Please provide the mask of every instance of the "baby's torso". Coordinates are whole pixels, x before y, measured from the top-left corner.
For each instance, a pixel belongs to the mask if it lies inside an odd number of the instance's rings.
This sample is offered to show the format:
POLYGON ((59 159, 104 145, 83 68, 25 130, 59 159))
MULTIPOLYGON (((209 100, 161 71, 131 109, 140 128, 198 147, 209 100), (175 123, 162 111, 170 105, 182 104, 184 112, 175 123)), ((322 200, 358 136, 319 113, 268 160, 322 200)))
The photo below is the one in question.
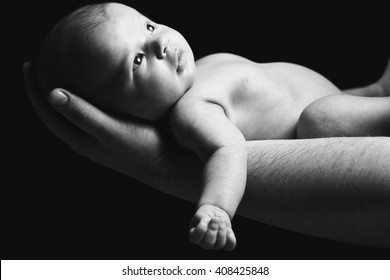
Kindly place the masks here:
POLYGON ((285 138, 295 138, 296 124, 301 113, 306 106, 315 100, 324 96, 340 93, 338 89, 326 79, 313 71, 297 65, 285 63, 275 63, 259 64, 238 56, 227 54, 215 54, 203 58, 197 61, 197 77, 194 85, 182 98, 190 97, 220 105, 224 110, 226 115, 240 130, 247 140, 253 140, 285 138))

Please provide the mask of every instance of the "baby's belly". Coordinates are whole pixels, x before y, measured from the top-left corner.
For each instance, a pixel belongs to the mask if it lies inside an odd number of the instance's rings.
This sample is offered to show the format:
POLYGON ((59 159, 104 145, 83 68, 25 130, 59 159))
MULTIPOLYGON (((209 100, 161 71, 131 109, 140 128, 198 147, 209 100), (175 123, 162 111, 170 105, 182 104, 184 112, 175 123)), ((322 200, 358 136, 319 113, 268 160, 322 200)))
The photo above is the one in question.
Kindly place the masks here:
POLYGON ((316 100, 323 97, 339 93, 339 90, 318 90, 314 93, 310 92, 300 92, 298 93, 291 91, 291 88, 285 87, 270 89, 269 87, 267 91, 260 91, 253 95, 258 95, 257 98, 251 98, 243 99, 242 103, 234 104, 231 107, 232 115, 232 120, 243 134, 246 140, 286 139, 295 139, 297 125, 301 114, 307 106, 316 100))
POLYGON ((246 140, 256 140, 279 139, 296 139, 296 131, 298 120, 303 109, 293 108, 276 108, 270 112, 271 111, 262 112, 260 108, 253 108, 254 111, 248 110, 243 112, 239 112, 239 115, 235 122, 236 125, 244 136, 246 140))
POLYGON ((224 75, 220 75, 223 79, 213 84, 226 84, 226 76, 231 77, 231 90, 223 91, 228 93, 217 96, 217 102, 223 106, 228 117, 239 129, 247 140, 286 139, 291 139, 296 138, 296 130, 299 118, 304 109, 310 104, 316 100, 326 96, 341 93, 338 89, 324 77, 311 70, 301 66, 285 63, 274 63, 264 64, 248 63, 235 63, 234 67, 224 68, 224 75))

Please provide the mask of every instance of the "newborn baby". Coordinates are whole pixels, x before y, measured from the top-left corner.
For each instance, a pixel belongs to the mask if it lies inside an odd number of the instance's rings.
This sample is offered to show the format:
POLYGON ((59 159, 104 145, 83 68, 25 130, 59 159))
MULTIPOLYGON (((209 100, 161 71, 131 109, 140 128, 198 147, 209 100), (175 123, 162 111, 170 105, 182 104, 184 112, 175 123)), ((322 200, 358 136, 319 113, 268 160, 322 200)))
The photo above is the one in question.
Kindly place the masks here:
MULTIPOLYGON (((249 140, 302 138, 311 135, 310 119, 317 114, 303 114, 306 110, 316 113, 316 101, 344 94, 324 77, 304 67, 287 63, 271 63, 261 64, 233 54, 221 53, 210 55, 195 61, 193 53, 185 38, 177 31, 167 26, 156 23, 132 8, 119 3, 105 3, 82 7, 64 18, 52 29, 42 46, 38 60, 37 77, 45 93, 56 87, 62 87, 72 91, 97 106, 111 113, 123 113, 149 121, 157 121, 167 117, 174 136, 185 147, 195 152, 204 163, 203 187, 196 211, 191 221, 189 233, 191 241, 205 248, 233 250, 236 245, 236 240, 231 223, 245 190, 247 169, 247 154, 245 141, 249 140)), ((367 128, 351 127, 346 136, 377 133, 367 128)), ((319 132, 315 137, 330 136, 321 134, 321 129, 316 128, 319 132)), ((382 97, 388 103, 388 97, 382 97)), ((370 115, 362 118, 374 118, 370 115)))

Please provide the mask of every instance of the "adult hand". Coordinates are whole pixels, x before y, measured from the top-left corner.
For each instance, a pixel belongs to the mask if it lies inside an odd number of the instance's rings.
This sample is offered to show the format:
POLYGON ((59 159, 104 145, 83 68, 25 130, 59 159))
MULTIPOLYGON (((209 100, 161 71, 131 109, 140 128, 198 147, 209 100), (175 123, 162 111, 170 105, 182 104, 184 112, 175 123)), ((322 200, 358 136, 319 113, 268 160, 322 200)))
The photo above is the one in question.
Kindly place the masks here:
POLYGON ((23 66, 26 91, 38 115, 50 130, 70 146, 72 150, 106 166, 170 194, 193 202, 198 195, 196 190, 193 186, 198 183, 201 170, 201 163, 195 156, 181 148, 167 132, 167 129, 161 129, 155 126, 130 118, 120 118, 109 115, 79 97, 64 89, 53 89, 49 95, 49 101, 52 106, 43 98, 33 72, 32 63, 26 62, 23 66), (167 186, 163 183, 173 180, 181 181, 180 178, 185 178, 188 184, 177 189, 171 187, 171 181, 167 186))
MULTIPOLYGON (((247 142, 248 154, 248 174, 246 191, 237 213, 246 217, 272 225, 302 233, 347 242, 371 246, 390 247, 389 203, 390 199, 390 142, 388 137, 344 137, 313 139, 253 141, 247 142)), ((43 122, 75 151, 97 162, 145 183, 165 193, 195 202, 199 196, 202 164, 195 155, 182 148, 162 129, 131 119, 121 119, 107 114, 66 90, 53 90, 49 95, 50 102, 65 118, 52 109, 41 96, 33 75, 31 63, 25 63, 24 68, 26 88, 32 103, 43 122)))

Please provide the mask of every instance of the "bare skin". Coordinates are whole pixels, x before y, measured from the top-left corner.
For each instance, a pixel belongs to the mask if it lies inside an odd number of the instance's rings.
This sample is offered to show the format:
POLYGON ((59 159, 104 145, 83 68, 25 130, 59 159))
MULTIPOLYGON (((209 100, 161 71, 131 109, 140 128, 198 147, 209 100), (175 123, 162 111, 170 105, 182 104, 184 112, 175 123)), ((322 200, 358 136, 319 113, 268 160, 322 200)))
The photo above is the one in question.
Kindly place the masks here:
MULTIPOLYGON (((360 105, 368 103, 365 99, 352 100, 350 96, 346 97, 332 84, 322 76, 304 67, 285 63, 258 64, 238 56, 227 54, 219 54, 208 56, 196 62, 196 77, 192 72, 192 56, 181 37, 167 27, 141 21, 139 14, 130 9, 123 11, 122 7, 115 6, 110 11, 115 19, 125 18, 117 27, 118 35, 109 28, 109 40, 103 39, 102 43, 111 42, 117 43, 105 45, 104 53, 109 53, 110 60, 105 57, 101 63, 108 69, 115 69, 122 64, 129 48, 135 47, 126 39, 122 45, 120 38, 128 36, 128 30, 137 29, 131 38, 138 42, 144 42, 143 55, 149 64, 147 68, 151 74, 145 74, 141 63, 135 66, 136 57, 132 66, 133 70, 133 79, 121 81, 123 86, 115 86, 119 93, 115 104, 105 99, 95 99, 98 104, 112 104, 111 111, 124 112, 143 118, 154 120, 175 103, 170 117, 173 133, 183 146, 196 152, 205 165, 203 175, 203 188, 196 212, 191 222, 190 239, 197 244, 205 243, 204 247, 230 250, 234 248, 236 242, 230 221, 234 215, 243 196, 246 184, 247 162, 246 140, 283 139, 331 136, 349 136, 369 134, 386 135, 390 117, 388 108, 390 101, 389 97, 383 97, 379 100, 371 99, 368 106, 372 112, 363 116, 367 122, 357 127, 363 112, 360 105), (176 59, 176 49, 183 49, 187 60, 181 71, 189 75, 178 75, 179 85, 171 76, 176 77, 179 62, 176 59), (350 123, 342 121, 340 127, 336 127, 342 118, 336 113, 346 113, 357 118, 350 123), (356 104, 357 111, 347 110, 351 102, 356 104), (154 108, 140 106, 139 101, 143 104, 153 104, 154 108), (158 86, 164 76, 163 90, 158 86), (127 92, 133 92, 137 87, 137 95, 133 96, 127 92), (340 106, 340 100, 346 100, 344 108, 340 106), (162 71, 165 75, 157 75, 152 79, 153 75, 162 71), (381 125, 373 131, 373 123, 381 125), (327 108, 335 108, 331 113, 327 108)), ((106 27, 102 27, 97 34, 102 37, 106 27)))
POLYGON ((197 76, 193 85, 181 98, 173 109, 170 117, 174 135, 184 147, 195 151, 205 164, 204 177, 204 187, 197 210, 191 224, 196 225, 190 229, 190 239, 197 244, 205 238, 211 247, 226 243, 226 249, 234 248, 236 242, 230 221, 233 217, 244 193, 246 178, 246 153, 245 140, 284 139, 296 138, 296 127, 298 118, 305 107, 316 99, 329 95, 342 94, 339 90, 324 78, 310 70, 300 66, 283 63, 259 64, 231 54, 215 54, 196 61, 197 76))
MULTIPOLYGON (((247 142, 248 156, 248 177, 245 195, 238 210, 239 215, 275 226, 309 235, 365 246, 390 247, 390 226, 388 222, 390 218, 390 172, 390 142, 387 138, 379 137, 343 138, 252 141, 247 142)), ((109 115, 68 91, 56 89, 50 93, 49 99, 55 110, 39 95, 39 88, 35 81, 30 63, 25 63, 24 68, 26 91, 38 115, 51 131, 64 141, 73 151, 83 155, 94 161, 147 184, 162 192, 196 203, 200 190, 201 164, 196 157, 171 141, 156 127, 143 124, 131 119, 119 119, 109 115)), ((200 246, 208 247, 201 241, 200 246)))

